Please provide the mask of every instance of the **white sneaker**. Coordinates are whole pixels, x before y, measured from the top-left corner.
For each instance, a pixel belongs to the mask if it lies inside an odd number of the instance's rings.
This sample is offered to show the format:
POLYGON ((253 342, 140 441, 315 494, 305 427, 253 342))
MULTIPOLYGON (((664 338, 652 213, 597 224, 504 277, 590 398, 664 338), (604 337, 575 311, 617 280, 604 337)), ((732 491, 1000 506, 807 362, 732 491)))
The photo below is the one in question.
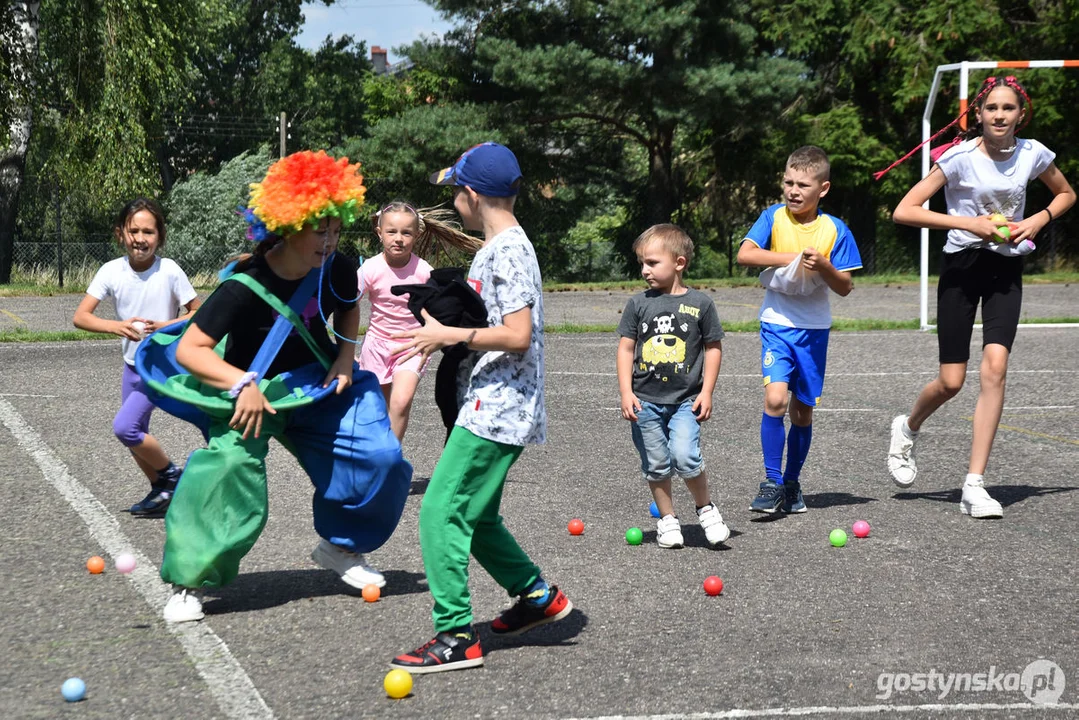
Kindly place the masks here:
POLYGON ((202 593, 197 590, 173 585, 173 593, 164 607, 163 616, 165 621, 171 623, 194 622, 204 618, 202 603, 202 593))
POLYGON ((914 440, 904 432, 903 427, 909 416, 901 415, 893 419, 891 426, 890 446, 887 463, 894 482, 899 487, 906 488, 912 486, 917 476, 917 470, 914 449, 914 440))
POLYGON ((727 525, 723 521, 722 517, 715 505, 711 503, 697 511, 700 524, 705 532, 706 538, 710 545, 715 546, 727 540, 730 536, 730 531, 727 525))
POLYGON ((982 481, 967 481, 963 486, 960 506, 961 512, 975 518, 1003 518, 1003 512, 1001 504, 992 498, 985 489, 982 481))
POLYGON ((680 548, 684 547, 684 539, 681 532, 679 519, 672 515, 667 515, 657 521, 657 542, 660 548, 680 548))
POLYGON ((353 553, 322 539, 313 551, 311 555, 312 560, 323 568, 337 572, 345 583, 353 587, 361 590, 368 585, 374 585, 380 588, 384 587, 386 583, 384 576, 365 562, 364 556, 360 553, 353 553))

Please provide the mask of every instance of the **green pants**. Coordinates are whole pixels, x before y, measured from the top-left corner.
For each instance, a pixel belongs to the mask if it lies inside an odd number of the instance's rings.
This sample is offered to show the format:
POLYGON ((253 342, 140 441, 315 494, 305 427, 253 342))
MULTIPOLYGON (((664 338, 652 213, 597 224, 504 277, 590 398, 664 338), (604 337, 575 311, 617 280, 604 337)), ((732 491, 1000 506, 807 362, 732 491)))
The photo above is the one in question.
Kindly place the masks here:
POLYGON ((434 605, 432 613, 436 632, 444 632, 473 622, 468 581, 469 555, 473 556, 498 584, 512 596, 522 594, 540 575, 540 571, 505 527, 499 511, 507 473, 524 448, 500 443, 481 438, 458 425, 453 429, 424 495, 419 516, 420 541, 425 570, 434 605))

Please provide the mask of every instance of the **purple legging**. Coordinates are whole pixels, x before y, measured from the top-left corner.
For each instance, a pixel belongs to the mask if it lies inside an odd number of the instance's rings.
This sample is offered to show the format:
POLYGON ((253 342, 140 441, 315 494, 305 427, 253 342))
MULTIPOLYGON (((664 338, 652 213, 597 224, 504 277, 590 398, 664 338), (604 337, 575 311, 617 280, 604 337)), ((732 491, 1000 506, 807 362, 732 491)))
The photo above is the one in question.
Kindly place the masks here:
POLYGON ((145 392, 145 387, 142 380, 132 367, 124 363, 122 382, 122 404, 113 421, 113 432, 123 445, 129 448, 138 446, 143 442, 148 431, 150 416, 154 407, 145 392))

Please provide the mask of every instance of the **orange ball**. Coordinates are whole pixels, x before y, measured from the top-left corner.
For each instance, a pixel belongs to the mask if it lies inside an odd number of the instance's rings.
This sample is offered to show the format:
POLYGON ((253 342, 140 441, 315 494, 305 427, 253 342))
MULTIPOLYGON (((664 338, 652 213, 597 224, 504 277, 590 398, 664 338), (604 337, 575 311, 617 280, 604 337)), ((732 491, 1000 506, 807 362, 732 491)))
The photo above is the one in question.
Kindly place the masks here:
POLYGON ((581 535, 584 531, 584 524, 582 520, 574 518, 568 524, 568 530, 571 535, 581 535))
POLYGON ((89 558, 86 564, 88 571, 92 574, 99 574, 103 572, 105 568, 105 562, 103 558, 99 556, 94 556, 89 558))
POLYGON ((380 597, 380 590, 378 586, 373 584, 367 584, 362 591, 362 596, 365 601, 371 603, 376 602, 380 597))

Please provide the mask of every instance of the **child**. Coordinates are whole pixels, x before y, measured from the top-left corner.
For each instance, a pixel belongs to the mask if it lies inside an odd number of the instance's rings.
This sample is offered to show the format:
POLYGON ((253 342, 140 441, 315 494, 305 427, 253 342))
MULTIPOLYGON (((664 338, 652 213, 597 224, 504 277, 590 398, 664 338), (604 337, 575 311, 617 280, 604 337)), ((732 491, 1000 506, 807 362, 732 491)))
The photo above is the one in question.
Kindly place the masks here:
POLYGON ((394 201, 382 208, 372 219, 375 232, 383 246, 383 252, 365 261, 359 271, 359 286, 371 303, 371 315, 368 330, 364 338, 359 360, 360 367, 374 373, 378 379, 387 405, 394 434, 400 442, 404 437, 415 392, 426 367, 421 357, 415 356, 405 362, 393 357, 391 349, 399 343, 392 340, 393 334, 417 328, 419 324, 409 309, 407 297, 390 292, 394 285, 427 282, 433 268, 422 258, 436 240, 445 245, 476 251, 480 245, 479 241, 449 225, 445 220, 450 211, 427 209, 419 211, 403 201, 394 201))
POLYGON ((983 331, 980 391, 974 413, 971 452, 959 510, 975 518, 1002 518, 1002 507, 984 489, 984 475, 1003 406, 1007 366, 1020 315, 1022 292, 1022 245, 1036 237, 1049 222, 1072 207, 1077 195, 1054 163, 1055 154, 1036 140, 1015 138, 1016 127, 1031 113, 1029 97, 1013 76, 987 78, 971 107, 977 117, 965 139, 942 154, 924 179, 915 185, 896 207, 892 218, 899 224, 948 230, 938 285, 938 317, 939 375, 922 389, 909 415, 896 416, 891 425, 888 468, 896 485, 909 488, 918 476, 913 447, 922 424, 942 405, 958 393, 965 381, 970 342, 977 306, 981 303, 983 331), (1025 217, 1026 186, 1036 177, 1054 194, 1049 206, 1025 217), (943 186, 948 212, 934 212, 923 206, 943 186), (996 212, 1012 221, 1005 234, 996 212))
POLYGON ((442 325, 424 310, 426 325, 401 335, 411 341, 398 350, 425 359, 438 349, 461 342, 477 352, 461 363, 461 377, 468 377, 462 408, 424 496, 419 519, 421 548, 434 606, 435 637, 415 650, 398 656, 390 664, 416 674, 480 666, 485 660, 474 627, 468 584, 469 554, 518 602, 490 624, 494 634, 515 635, 568 616, 573 606, 560 589, 548 583, 503 524, 499 508, 507 473, 527 444, 545 442, 546 418, 544 403, 543 309, 541 279, 534 249, 512 212, 522 176, 516 158, 507 147, 487 142, 465 152, 454 165, 431 177, 431 183, 454 186, 454 204, 467 230, 482 230, 486 239, 471 265, 468 281, 481 295, 488 311, 489 327, 467 329, 442 325))
POLYGON ((631 298, 621 318, 617 365, 622 417, 630 422, 634 444, 640 455, 642 473, 650 488, 661 518, 657 522, 657 544, 663 548, 682 548, 684 543, 679 520, 674 514, 670 481, 675 474, 683 479, 693 496, 699 520, 712 547, 728 539, 730 532, 716 506, 711 501, 700 445, 700 423, 711 418, 713 393, 721 365, 723 331, 713 302, 705 293, 685 287, 682 275, 692 259, 694 246, 690 237, 676 225, 663 224, 650 227, 635 240, 633 248, 642 265, 642 274, 650 289, 631 298))
POLYGON ((787 161, 783 178, 784 203, 773 205, 762 213, 741 244, 737 260, 743 266, 768 268, 760 274, 766 292, 759 315, 765 400, 760 433, 766 478, 749 509, 763 514, 807 512, 801 491, 800 473, 809 451, 812 435, 812 413, 822 394, 831 319, 829 290, 846 297, 853 289, 851 272, 862 267, 859 251, 849 229, 837 218, 819 211, 818 204, 830 189, 830 163, 824 151, 814 146, 805 146, 793 152, 787 161), (789 434, 785 433, 784 416, 789 411, 791 422, 789 434), (787 448, 786 468, 781 470, 785 443, 787 448))
POLYGON ((95 275, 73 317, 73 323, 78 328, 94 332, 112 333, 121 337, 124 362, 121 393, 122 405, 113 422, 113 433, 127 447, 140 468, 150 481, 150 491, 143 500, 131 506, 128 512, 141 517, 161 517, 169 504, 181 472, 170 460, 159 443, 148 431, 153 405, 147 396, 144 384, 134 369, 135 352, 142 338, 177 318, 181 306, 187 311, 181 318, 189 317, 199 305, 197 295, 183 270, 173 260, 158 257, 156 253, 166 245, 165 224, 162 209, 155 200, 139 197, 126 204, 117 217, 114 233, 126 254, 103 265, 95 275), (108 320, 94 316, 99 303, 108 297, 113 297, 118 320, 108 320))
POLYGON ((236 576, 240 561, 259 536, 267 516, 265 460, 271 435, 295 455, 315 486, 313 508, 315 529, 322 538, 311 558, 353 587, 385 586, 383 575, 367 565, 361 553, 380 547, 396 527, 407 496, 412 471, 392 433, 376 377, 354 367, 354 342, 358 331, 357 270, 355 263, 335 253, 341 226, 352 222, 365 193, 357 166, 321 153, 300 152, 275 162, 262 182, 253 185, 247 218, 260 241, 253 255, 243 257, 190 322, 176 349, 176 360, 207 387, 225 391, 236 400, 232 418, 211 420, 209 446, 192 454, 167 517, 162 578, 175 586, 163 613, 167 622, 195 621, 204 617, 199 589, 226 584, 236 576), (278 413, 267 398, 252 367, 278 315, 295 312, 284 305, 305 282, 311 288, 289 334, 265 374, 266 378, 314 376, 314 387, 337 387, 313 403, 278 413), (332 313, 337 346, 328 339, 324 318, 332 313), (213 349, 226 334, 228 338, 222 359, 213 349))

